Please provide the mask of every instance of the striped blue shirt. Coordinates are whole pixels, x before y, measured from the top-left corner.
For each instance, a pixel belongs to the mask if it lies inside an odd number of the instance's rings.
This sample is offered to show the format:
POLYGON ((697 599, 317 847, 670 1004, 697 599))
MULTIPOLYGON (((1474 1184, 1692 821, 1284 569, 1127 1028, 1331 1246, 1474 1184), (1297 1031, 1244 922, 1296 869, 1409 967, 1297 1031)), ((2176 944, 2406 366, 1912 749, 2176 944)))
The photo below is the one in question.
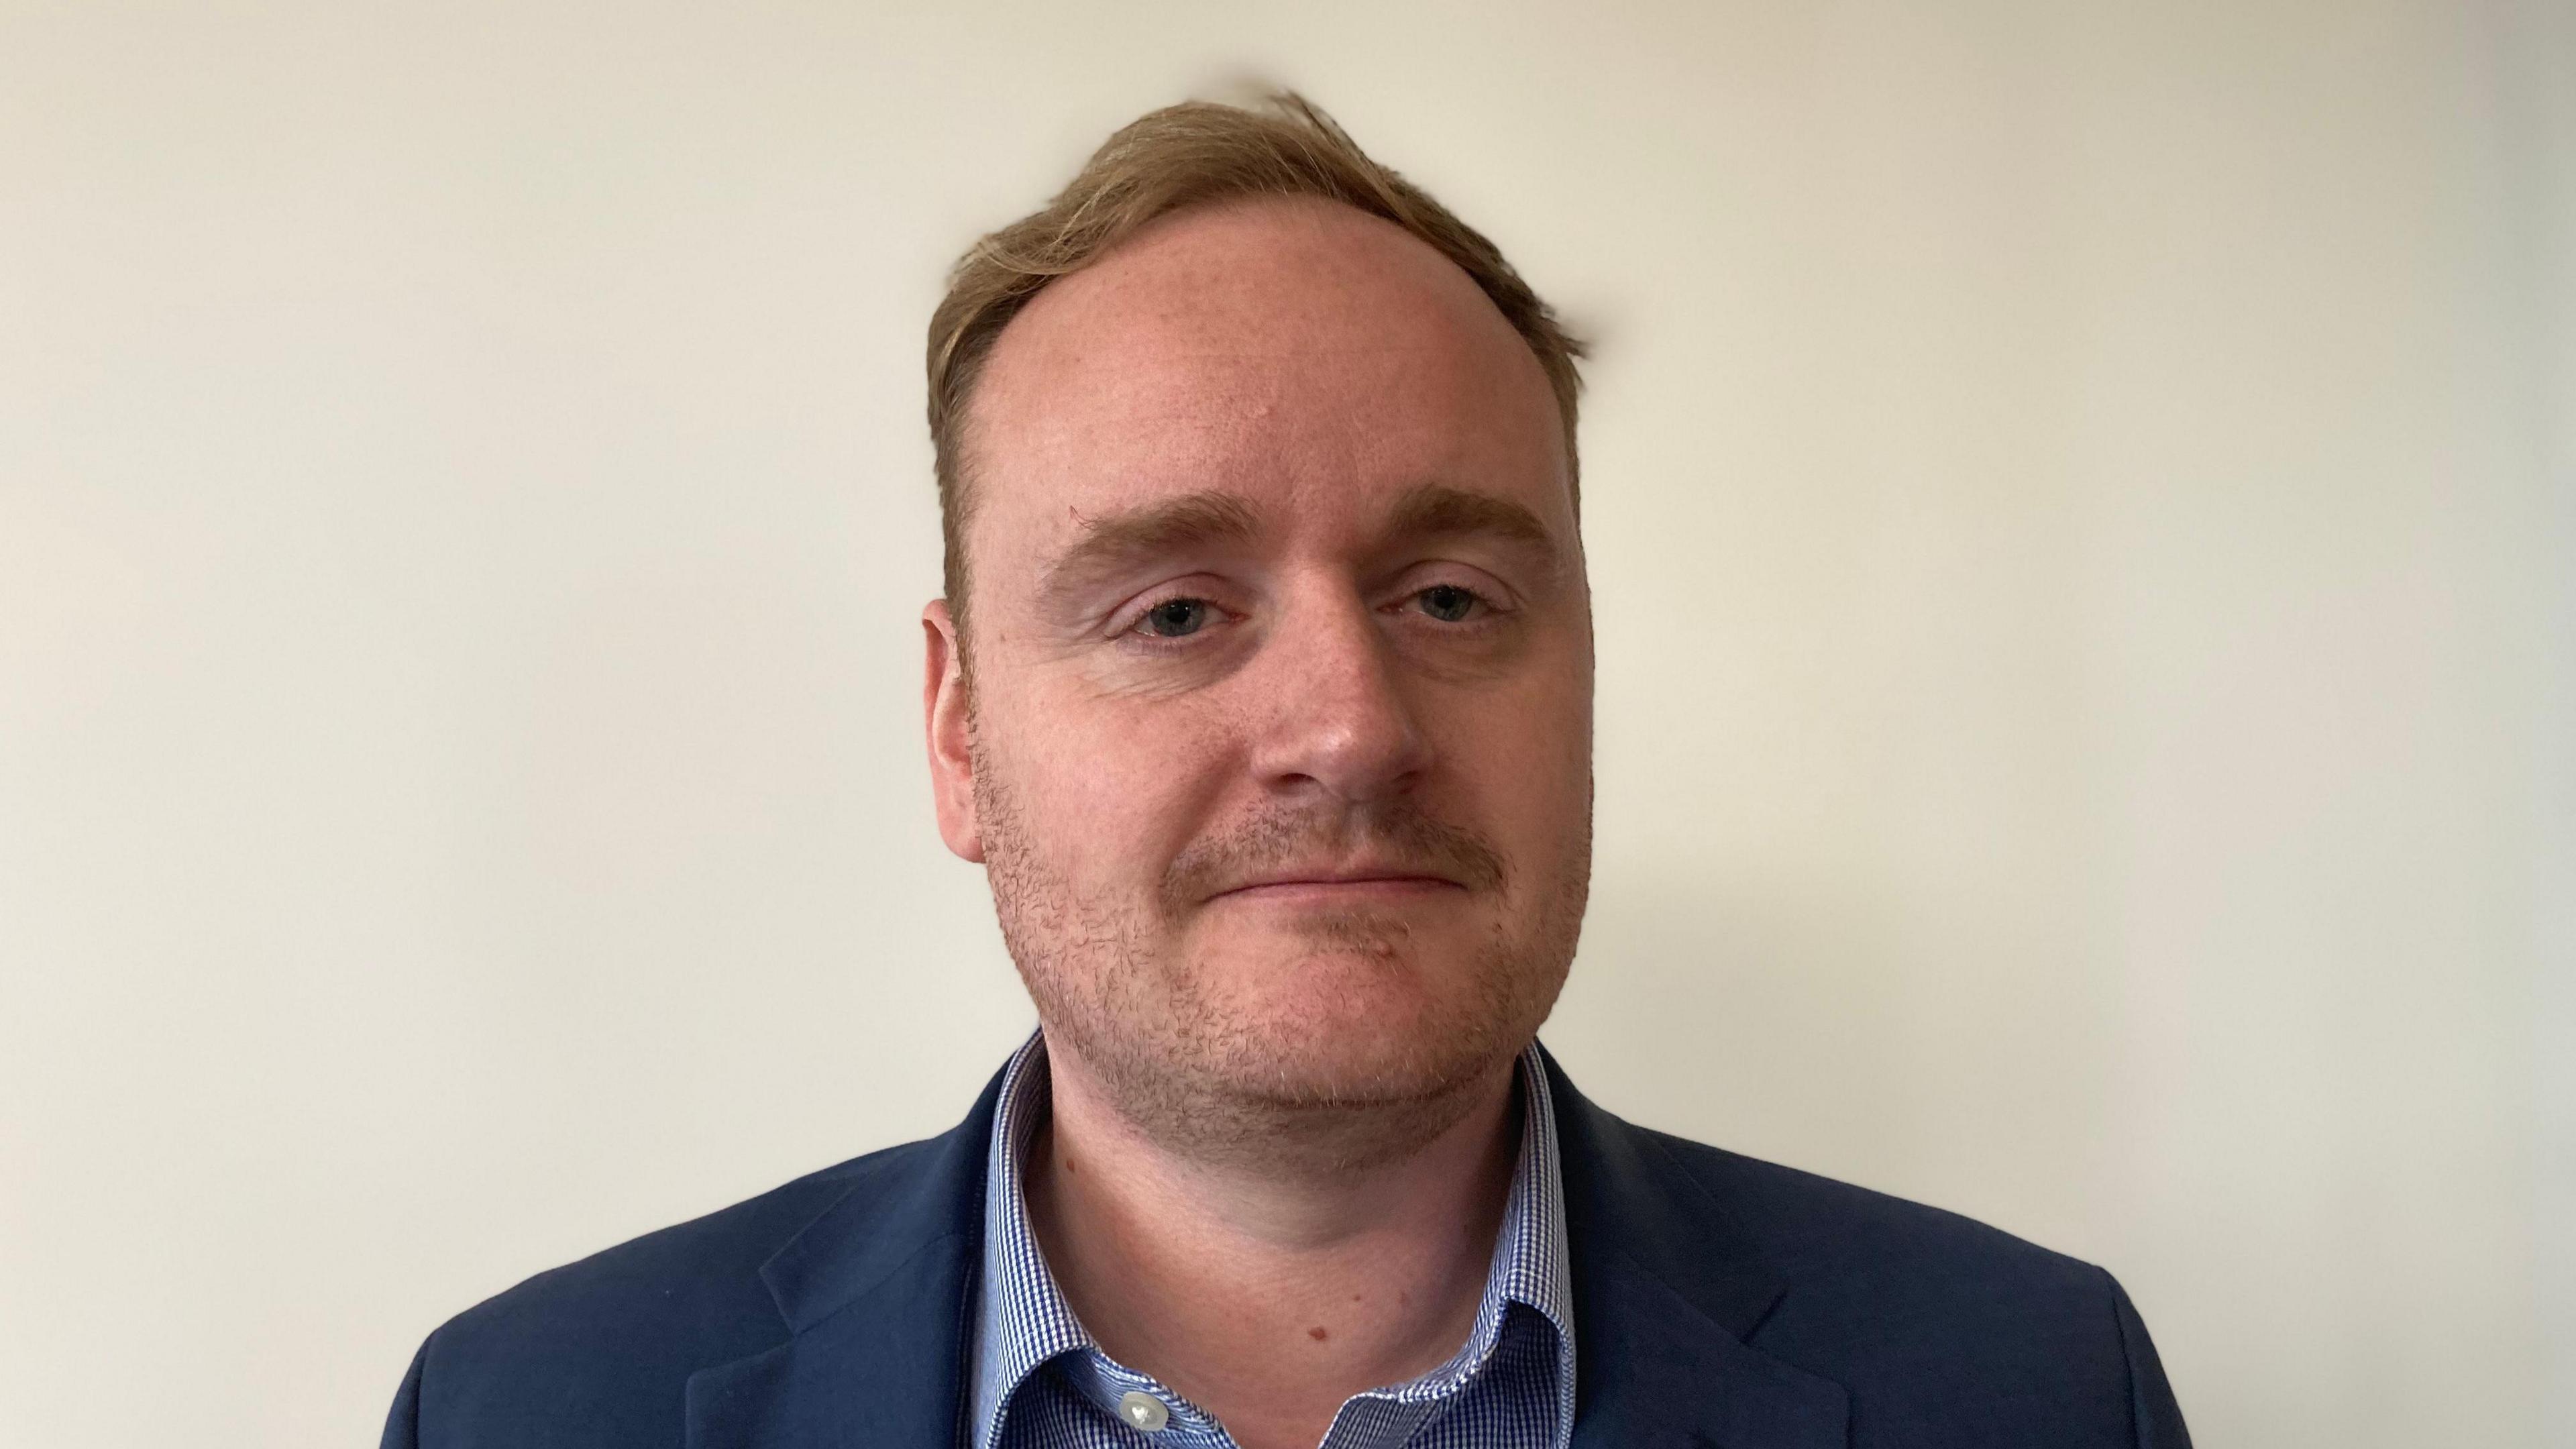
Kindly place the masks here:
MULTIPOLYGON (((1016 1052, 1006 1071, 988 1157, 985 1247, 973 1364, 972 1449, 1237 1449, 1231 1436, 1207 1413, 1157 1381, 1108 1357, 1079 1322, 1048 1267, 1028 1221, 1021 1180, 1027 1146, 1049 1107, 1049 1080, 1042 1036, 1016 1052), (1130 1420, 1161 1420, 1151 1433, 1130 1420)), ((1575 1354, 1557 1132, 1544 1068, 1534 1045, 1522 1054, 1518 1075, 1524 1095, 1524 1138, 1480 1306, 1468 1341, 1448 1362, 1414 1380, 1356 1394, 1343 1403, 1319 1449, 1568 1449, 1573 1418, 1575 1354)))

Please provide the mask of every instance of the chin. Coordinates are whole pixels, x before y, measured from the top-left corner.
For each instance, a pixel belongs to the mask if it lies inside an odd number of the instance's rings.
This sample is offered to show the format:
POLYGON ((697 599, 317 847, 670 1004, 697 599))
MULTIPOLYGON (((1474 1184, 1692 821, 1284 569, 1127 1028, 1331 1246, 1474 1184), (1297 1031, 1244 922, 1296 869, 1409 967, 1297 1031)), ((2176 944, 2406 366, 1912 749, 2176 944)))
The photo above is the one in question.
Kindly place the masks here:
POLYGON ((1289 951, 1202 983, 1208 993, 1192 1016, 1201 1029, 1181 1049, 1234 1095, 1285 1105, 1359 1105, 1423 1100, 1463 1089, 1519 1050, 1537 1023, 1520 1021, 1506 984, 1493 979, 1489 962, 1413 960, 1410 951, 1289 951))

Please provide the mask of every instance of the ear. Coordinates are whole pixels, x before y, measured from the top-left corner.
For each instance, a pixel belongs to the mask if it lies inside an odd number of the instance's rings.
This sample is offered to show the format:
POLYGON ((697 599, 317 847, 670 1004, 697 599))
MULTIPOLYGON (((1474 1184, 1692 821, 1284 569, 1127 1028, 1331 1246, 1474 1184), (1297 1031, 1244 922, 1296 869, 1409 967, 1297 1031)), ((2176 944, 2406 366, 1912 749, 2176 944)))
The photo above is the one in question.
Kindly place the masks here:
POLYGON ((982 863, 984 855, 975 805, 968 694, 963 672, 961 640, 947 600, 934 598, 923 610, 925 661, 923 704, 934 804, 941 837, 951 851, 966 861, 982 863))

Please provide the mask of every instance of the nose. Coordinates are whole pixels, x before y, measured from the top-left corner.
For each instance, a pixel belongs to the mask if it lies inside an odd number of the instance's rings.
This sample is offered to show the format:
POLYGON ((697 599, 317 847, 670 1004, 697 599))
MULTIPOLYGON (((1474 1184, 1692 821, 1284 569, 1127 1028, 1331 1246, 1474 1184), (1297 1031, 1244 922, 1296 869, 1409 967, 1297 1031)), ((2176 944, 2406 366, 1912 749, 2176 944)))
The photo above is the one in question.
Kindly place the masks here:
POLYGON ((1432 750, 1398 660, 1367 606, 1356 597, 1317 598, 1290 612, 1264 643, 1262 666, 1256 670, 1264 723, 1253 752, 1253 766, 1268 788, 1285 792, 1318 791, 1354 805, 1400 796, 1416 786, 1431 764, 1432 750))

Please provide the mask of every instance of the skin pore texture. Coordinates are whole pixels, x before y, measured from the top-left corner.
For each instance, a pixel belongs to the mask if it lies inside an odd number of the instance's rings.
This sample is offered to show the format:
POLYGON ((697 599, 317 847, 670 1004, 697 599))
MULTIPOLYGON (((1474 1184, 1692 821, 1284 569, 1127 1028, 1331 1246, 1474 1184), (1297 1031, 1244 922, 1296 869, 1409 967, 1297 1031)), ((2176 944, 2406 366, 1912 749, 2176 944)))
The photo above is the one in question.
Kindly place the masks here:
POLYGON ((1006 941, 1036 1003, 1049 1054, 1053 1107, 1028 1161, 1028 1208, 1050 1266, 1102 1349, 1212 1412, 1246 1449, 1308 1449, 1345 1398, 1437 1367, 1469 1334, 1521 1135, 1513 1061, 1552 1008, 1574 952, 1590 871, 1592 650, 1589 602, 1559 412, 1533 354, 1463 271, 1390 223, 1323 200, 1279 198, 1206 206, 1165 218, 1039 294, 996 339, 968 419, 968 634, 943 601, 925 610, 925 709, 940 830, 952 851, 986 865, 1006 941))

